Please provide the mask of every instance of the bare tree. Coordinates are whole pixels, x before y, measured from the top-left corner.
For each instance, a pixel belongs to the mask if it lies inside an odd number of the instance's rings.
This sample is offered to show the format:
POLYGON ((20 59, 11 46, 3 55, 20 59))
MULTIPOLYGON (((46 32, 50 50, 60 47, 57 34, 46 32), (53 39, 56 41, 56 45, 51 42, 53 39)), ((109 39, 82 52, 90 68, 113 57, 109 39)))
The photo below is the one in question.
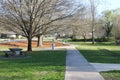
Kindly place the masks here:
POLYGON ((63 19, 70 16, 74 13, 75 10, 73 9, 70 10, 69 8, 70 4, 69 6, 66 2, 66 0, 1 0, 0 2, 1 8, 1 12, 0 23, 2 24, 6 24, 7 30, 9 27, 9 31, 10 30, 27 38, 28 42, 28 46, 27 50, 30 51, 32 51, 32 47, 31 42, 32 44, 32 38, 35 36, 43 34, 43 30, 47 29, 49 27, 45 25, 48 25, 55 21, 63 19))
MULTIPOLYGON (((42 46, 42 42, 43 38, 42 40, 43 34, 47 34, 51 32, 52 31, 55 33, 54 31, 59 32, 64 30, 67 29, 64 25, 67 25, 65 24, 67 23, 64 24, 64 23, 62 20, 66 18, 68 18, 68 16, 64 16, 66 17, 61 18, 58 20, 54 21, 55 23, 47 25, 44 25, 44 26, 40 32, 40 35, 37 35, 38 39, 38 45, 37 43, 38 48, 40 46, 42 46)), ((60 15, 62 14, 58 12, 65 10, 64 11, 63 13, 65 13, 65 15, 70 13, 68 12, 72 12, 72 14, 76 14, 78 10, 80 10, 83 6, 84 5, 75 6, 75 2, 74 4, 75 1, 65 0, 61 3, 57 3, 60 5, 62 4, 62 7, 57 7, 57 8, 56 12, 59 17, 60 15)), ((53 17, 52 15, 51 17, 53 17)), ((64 21, 67 22, 65 20, 64 21)))
POLYGON ((95 20, 96 16, 96 12, 99 2, 94 0, 89 0, 90 4, 90 8, 91 16, 91 23, 92 31, 91 29, 92 33, 92 44, 94 44, 95 40, 94 41, 95 33, 95 23, 96 25, 95 20))
MULTIPOLYGON (((69 27, 70 25, 73 33, 72 39, 75 40, 78 38, 76 37, 81 35, 80 34, 78 34, 83 32, 83 27, 84 29, 87 27, 84 27, 88 24, 86 20, 86 10, 85 6, 84 6, 80 8, 76 13, 70 20, 69 27)), ((87 29, 86 30, 87 32, 87 29)))

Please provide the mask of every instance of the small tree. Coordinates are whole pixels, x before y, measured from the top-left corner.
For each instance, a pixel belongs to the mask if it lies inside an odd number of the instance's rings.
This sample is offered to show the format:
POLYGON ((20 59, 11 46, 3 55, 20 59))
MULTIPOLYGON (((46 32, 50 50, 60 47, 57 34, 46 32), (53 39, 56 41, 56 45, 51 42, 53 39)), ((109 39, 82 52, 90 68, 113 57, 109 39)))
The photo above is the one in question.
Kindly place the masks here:
POLYGON ((103 20, 102 18, 103 27, 105 31, 105 35, 107 38, 108 41, 111 34, 113 26, 113 12, 111 11, 104 11, 103 14, 103 20))

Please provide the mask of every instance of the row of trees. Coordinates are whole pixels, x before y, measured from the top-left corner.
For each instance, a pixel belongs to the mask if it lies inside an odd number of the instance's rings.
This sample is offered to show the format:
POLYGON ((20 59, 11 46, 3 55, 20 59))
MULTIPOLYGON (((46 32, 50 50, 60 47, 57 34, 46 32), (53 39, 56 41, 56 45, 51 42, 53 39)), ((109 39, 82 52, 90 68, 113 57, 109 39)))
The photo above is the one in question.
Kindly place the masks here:
MULTIPOLYGON (((102 16, 98 18, 95 18, 94 24, 94 28, 90 25, 93 24, 89 18, 90 17, 85 18, 86 14, 84 16, 84 20, 79 20, 81 19, 77 20, 81 23, 79 24, 77 24, 77 29, 75 30, 77 30, 76 34, 79 36, 83 36, 84 41, 86 41, 86 38, 91 38, 92 40, 92 44, 94 44, 94 38, 104 39, 105 41, 109 41, 111 37, 115 37, 114 38, 116 42, 116 44, 120 44, 120 38, 119 40, 120 36, 119 34, 120 30, 120 25, 119 27, 120 23, 119 25, 120 17, 118 16, 120 16, 119 12, 120 10, 118 9, 116 10, 107 10, 102 12, 102 16), (89 36, 93 35, 92 36, 92 37, 89 36)), ((75 40, 74 38, 73 40, 75 40)))
POLYGON ((101 15, 103 16, 98 16, 97 18, 98 13, 97 15, 97 9, 99 5, 99 1, 91 0, 89 0, 89 6, 85 7, 82 11, 82 15, 80 11, 78 12, 77 13, 75 17, 75 14, 73 18, 75 19, 69 19, 72 21, 69 23, 73 23, 71 24, 72 26, 71 30, 72 28, 73 30, 73 40, 75 40, 78 38, 75 36, 82 36, 85 42, 87 38, 91 38, 92 44, 94 44, 95 40, 95 38, 98 38, 100 42, 101 41, 109 41, 111 37, 114 37, 116 44, 120 44, 120 30, 119 23, 120 17, 119 19, 120 13, 120 9, 112 10, 107 10, 103 11, 101 15), (74 22, 74 26, 73 24, 74 22))

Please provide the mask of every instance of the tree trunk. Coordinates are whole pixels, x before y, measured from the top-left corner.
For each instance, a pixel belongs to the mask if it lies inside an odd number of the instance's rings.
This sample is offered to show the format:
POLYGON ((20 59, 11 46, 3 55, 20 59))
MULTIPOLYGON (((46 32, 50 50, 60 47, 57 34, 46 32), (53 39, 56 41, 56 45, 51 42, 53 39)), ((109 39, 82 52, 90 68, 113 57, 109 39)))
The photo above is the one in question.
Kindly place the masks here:
POLYGON ((95 34, 94 35, 95 27, 95 15, 93 13, 92 17, 93 15, 92 22, 92 44, 95 44, 94 36, 95 34))
POLYGON ((92 43, 93 45, 95 41, 94 38, 94 29, 92 32, 92 43))
POLYGON ((120 45, 120 38, 115 38, 116 40, 116 45, 120 45))
POLYGON ((38 38, 37 47, 43 46, 43 35, 38 35, 37 38, 38 38))
POLYGON ((87 37, 83 36, 84 40, 84 42, 86 42, 86 38, 87 37))
POLYGON ((91 10, 92 23, 91 27, 92 25, 92 32, 91 30, 92 34, 92 43, 93 45, 95 41, 94 38, 94 34, 95 24, 95 20, 96 12, 95 14, 96 10, 95 1, 94 0, 90 0, 91 10))
POLYGON ((73 32, 72 39, 74 41, 78 40, 77 39, 76 33, 77 33, 75 29, 73 29, 73 32))
POLYGON ((28 42, 27 51, 32 51, 32 38, 29 37, 27 38, 28 42))
POLYGON ((84 40, 85 43, 86 41, 86 33, 84 32, 82 36, 84 40))

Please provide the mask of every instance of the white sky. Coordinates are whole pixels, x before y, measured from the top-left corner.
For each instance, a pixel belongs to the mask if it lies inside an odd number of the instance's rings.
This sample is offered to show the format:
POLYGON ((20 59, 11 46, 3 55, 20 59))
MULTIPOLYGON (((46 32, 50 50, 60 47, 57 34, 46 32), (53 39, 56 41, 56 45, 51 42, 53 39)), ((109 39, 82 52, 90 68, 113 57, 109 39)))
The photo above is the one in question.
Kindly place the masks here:
POLYGON ((99 7, 99 11, 102 12, 104 10, 110 10, 120 8, 120 0, 101 0, 101 5, 99 7))
MULTIPOLYGON (((110 10, 120 8, 120 0, 100 0, 99 8, 98 9, 98 13, 100 13, 105 10, 110 10)), ((83 1, 86 5, 89 3, 89 0, 76 0, 78 3, 83 1)), ((95 0, 97 1, 99 0, 95 0)))
POLYGON ((120 8, 120 0, 105 0, 109 3, 108 6, 109 4, 109 9, 113 9, 120 8))

